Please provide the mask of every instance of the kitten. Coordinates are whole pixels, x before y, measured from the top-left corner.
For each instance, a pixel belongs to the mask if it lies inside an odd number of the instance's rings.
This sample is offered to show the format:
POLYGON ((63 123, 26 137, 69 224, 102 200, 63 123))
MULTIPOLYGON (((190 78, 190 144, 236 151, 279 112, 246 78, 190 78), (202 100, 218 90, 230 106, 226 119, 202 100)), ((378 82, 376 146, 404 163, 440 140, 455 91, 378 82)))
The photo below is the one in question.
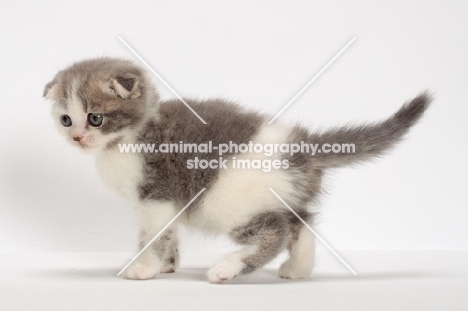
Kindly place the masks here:
POLYGON ((185 100, 206 122, 206 126, 179 100, 161 101, 145 70, 130 61, 112 58, 99 58, 76 63, 57 74, 44 90, 44 97, 53 102, 52 114, 59 131, 73 145, 86 152, 95 154, 98 171, 105 182, 124 196, 135 206, 140 227, 140 250, 193 198, 204 188, 207 188, 166 231, 127 268, 126 277, 132 279, 150 279, 161 273, 174 272, 178 265, 177 223, 198 227, 209 232, 224 233, 241 246, 241 250, 226 257, 207 272, 209 282, 226 282, 237 276, 250 273, 265 265, 284 249, 289 250, 289 257, 280 267, 279 276, 286 278, 305 278, 309 276, 314 265, 314 239, 311 233, 268 189, 272 187, 306 222, 313 223, 313 214, 306 209, 308 205, 315 203, 321 191, 322 176, 327 169, 363 162, 380 155, 396 144, 421 117, 431 101, 427 94, 419 95, 386 120, 368 125, 340 127, 321 132, 311 132, 302 126, 286 127, 276 124, 268 124, 269 116, 245 110, 225 100, 185 100), (355 147, 355 153, 318 152, 313 156, 304 152, 294 154, 277 152, 270 156, 260 153, 244 153, 234 150, 222 155, 227 161, 226 168, 212 169, 188 169, 187 162, 194 159, 218 160, 218 152, 173 153, 145 153, 121 152, 119 145, 135 143, 157 144, 182 142, 200 144, 209 142, 215 145, 231 142, 238 144, 251 142, 264 144, 283 143, 345 144, 352 143, 355 147), (234 169, 232 163, 241 160, 286 160, 287 166, 267 172, 261 169, 234 169))

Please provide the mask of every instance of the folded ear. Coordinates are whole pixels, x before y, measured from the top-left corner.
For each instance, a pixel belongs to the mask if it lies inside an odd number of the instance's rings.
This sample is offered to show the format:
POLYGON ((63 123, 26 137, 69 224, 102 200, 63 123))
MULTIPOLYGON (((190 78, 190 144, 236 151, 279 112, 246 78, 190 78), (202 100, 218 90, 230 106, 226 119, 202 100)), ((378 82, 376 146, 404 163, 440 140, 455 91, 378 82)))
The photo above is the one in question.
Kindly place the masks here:
POLYGON ((48 83, 47 83, 44 89, 43 93, 43 97, 47 99, 52 99, 56 97, 57 95, 58 87, 56 79, 55 79, 48 83))
POLYGON ((124 73, 126 74, 119 75, 111 80, 111 89, 119 96, 125 99, 130 98, 138 98, 141 94, 141 89, 139 83, 140 82, 138 76, 130 73, 124 73))

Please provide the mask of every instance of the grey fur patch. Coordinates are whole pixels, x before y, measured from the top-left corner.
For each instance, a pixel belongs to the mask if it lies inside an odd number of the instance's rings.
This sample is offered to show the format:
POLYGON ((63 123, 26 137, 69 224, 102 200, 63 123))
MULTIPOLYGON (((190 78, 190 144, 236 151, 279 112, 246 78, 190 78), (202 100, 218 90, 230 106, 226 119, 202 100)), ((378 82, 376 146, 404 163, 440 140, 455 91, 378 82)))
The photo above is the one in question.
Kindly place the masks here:
POLYGON ((104 113, 103 114, 104 118, 102 128, 102 133, 106 134, 118 132, 125 128, 133 128, 137 126, 140 122, 144 116, 140 111, 131 109, 127 109, 127 111, 117 109, 104 113))
MULTIPOLYGON (((209 125, 202 124, 199 119, 178 100, 173 100, 160 103, 159 118, 148 122, 139 138, 139 143, 180 143, 178 142, 202 144, 212 140, 214 146, 231 141, 238 144, 247 142, 253 138, 258 131, 264 120, 262 116, 256 113, 245 112, 237 106, 222 100, 197 101, 186 99, 187 102, 209 125)), ((173 200, 184 205, 191 199, 204 187, 208 188, 218 179, 219 169, 187 169, 187 160, 196 158, 210 160, 218 158, 217 152, 211 153, 149 153, 143 154, 145 162, 144 175, 145 177, 139 188, 141 200, 173 200)), ((202 196, 187 209, 188 215, 196 209, 197 203, 201 201, 202 196)), ((227 159, 235 154, 225 154, 222 158, 227 159)))
POLYGON ((318 169, 350 165, 370 160, 372 157, 381 156, 397 144, 409 130, 409 128, 416 124, 420 119, 425 111, 429 106, 432 100, 431 96, 427 93, 423 93, 404 105, 392 116, 384 121, 368 125, 339 127, 320 133, 314 133, 309 136, 307 142, 323 145, 324 143, 335 144, 344 144, 351 143, 355 144, 355 153, 317 153, 313 158, 312 165, 318 169))
MULTIPOLYGON (((304 224, 292 213, 288 211, 287 210, 286 215, 291 235, 289 240, 288 243, 289 244, 294 241, 297 241, 298 239, 299 234, 300 230, 304 227, 304 224)), ((307 210, 307 206, 303 206, 302 208, 296 209, 295 210, 295 211, 304 221, 310 225, 313 225, 313 222, 315 218, 318 213, 312 213, 307 210)))
POLYGON ((104 117, 104 122, 100 129, 103 134, 115 133, 127 128, 133 128, 141 123, 148 110, 147 101, 150 94, 152 100, 157 101, 159 98, 153 87, 147 85, 147 79, 145 71, 130 61, 116 58, 97 58, 76 63, 66 69, 59 72, 52 81, 45 86, 44 93, 45 95, 55 83, 58 87, 57 94, 54 98, 56 103, 66 108, 75 83, 76 88, 76 93, 83 105, 83 112, 103 113, 104 117), (122 98, 116 95, 112 91, 106 92, 105 88, 109 88, 114 78, 126 89, 131 87, 132 91, 143 95, 136 97, 122 98), (138 79, 138 83, 136 86, 136 79, 138 79))
POLYGON ((238 243, 244 245, 255 245, 257 248, 255 253, 246 255, 243 259, 244 267, 239 274, 248 274, 263 266, 277 256, 280 251, 284 249, 285 244, 291 235, 291 229, 289 226, 288 218, 284 211, 272 211, 259 214, 252 218, 248 224, 244 226, 238 227, 231 231, 230 236, 238 243))

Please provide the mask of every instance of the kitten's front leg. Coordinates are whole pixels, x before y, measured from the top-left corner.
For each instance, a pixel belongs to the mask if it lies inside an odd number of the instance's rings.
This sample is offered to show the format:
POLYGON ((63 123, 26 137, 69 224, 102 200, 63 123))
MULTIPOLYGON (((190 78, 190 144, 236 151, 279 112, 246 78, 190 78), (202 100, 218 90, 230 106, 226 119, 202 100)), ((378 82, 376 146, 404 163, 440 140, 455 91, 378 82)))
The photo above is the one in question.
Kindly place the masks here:
MULTIPOLYGON (((159 272, 168 272, 167 260, 172 261, 166 256, 174 256, 172 271, 175 270, 178 259, 174 253, 177 248, 175 234, 175 225, 166 229, 157 240, 144 251, 126 270, 126 278, 133 279, 142 280, 154 278, 159 272)), ((164 202, 158 202, 155 201, 142 204, 137 207, 137 216, 140 227, 140 239, 139 244, 140 250, 148 244, 161 230, 165 226, 169 223, 176 213, 176 209, 173 203, 168 201, 164 202)))

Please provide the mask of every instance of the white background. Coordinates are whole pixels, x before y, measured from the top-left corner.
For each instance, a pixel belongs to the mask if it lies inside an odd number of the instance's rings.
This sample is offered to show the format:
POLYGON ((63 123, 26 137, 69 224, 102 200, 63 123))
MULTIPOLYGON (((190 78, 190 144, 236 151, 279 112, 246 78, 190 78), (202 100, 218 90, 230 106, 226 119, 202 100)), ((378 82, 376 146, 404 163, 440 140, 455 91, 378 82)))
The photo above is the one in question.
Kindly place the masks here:
MULTIPOLYGON (((467 129, 468 1, 402 1, 383 2, 373 1, 297 1, 240 1, 221 3, 217 1, 178 2, 170 1, 80 1, 73 5, 70 1, 44 1, 26 4, 12 1, 3 2, 0 13, 1 36, 0 63, 1 109, 0 118, 0 252, 134 252, 137 232, 131 207, 102 184, 95 170, 92 158, 67 145, 54 129, 50 114, 50 105, 41 99, 44 85, 52 79, 56 71, 85 58, 106 55, 136 59, 116 37, 122 35, 181 96, 200 97, 220 96, 235 100, 243 105, 275 114, 355 35, 358 40, 277 120, 283 122, 300 121, 315 127, 382 119, 397 110, 402 103, 427 89, 435 93, 435 102, 423 120, 393 152, 372 164, 332 172, 327 180, 328 193, 319 208, 322 212, 317 229, 332 247, 341 250, 468 250, 468 224, 466 145, 467 129)), ((226 241, 184 234, 185 248, 194 250, 201 245, 212 249, 226 246, 226 241)), ((165 98, 173 96, 161 85, 160 90, 165 98)))

